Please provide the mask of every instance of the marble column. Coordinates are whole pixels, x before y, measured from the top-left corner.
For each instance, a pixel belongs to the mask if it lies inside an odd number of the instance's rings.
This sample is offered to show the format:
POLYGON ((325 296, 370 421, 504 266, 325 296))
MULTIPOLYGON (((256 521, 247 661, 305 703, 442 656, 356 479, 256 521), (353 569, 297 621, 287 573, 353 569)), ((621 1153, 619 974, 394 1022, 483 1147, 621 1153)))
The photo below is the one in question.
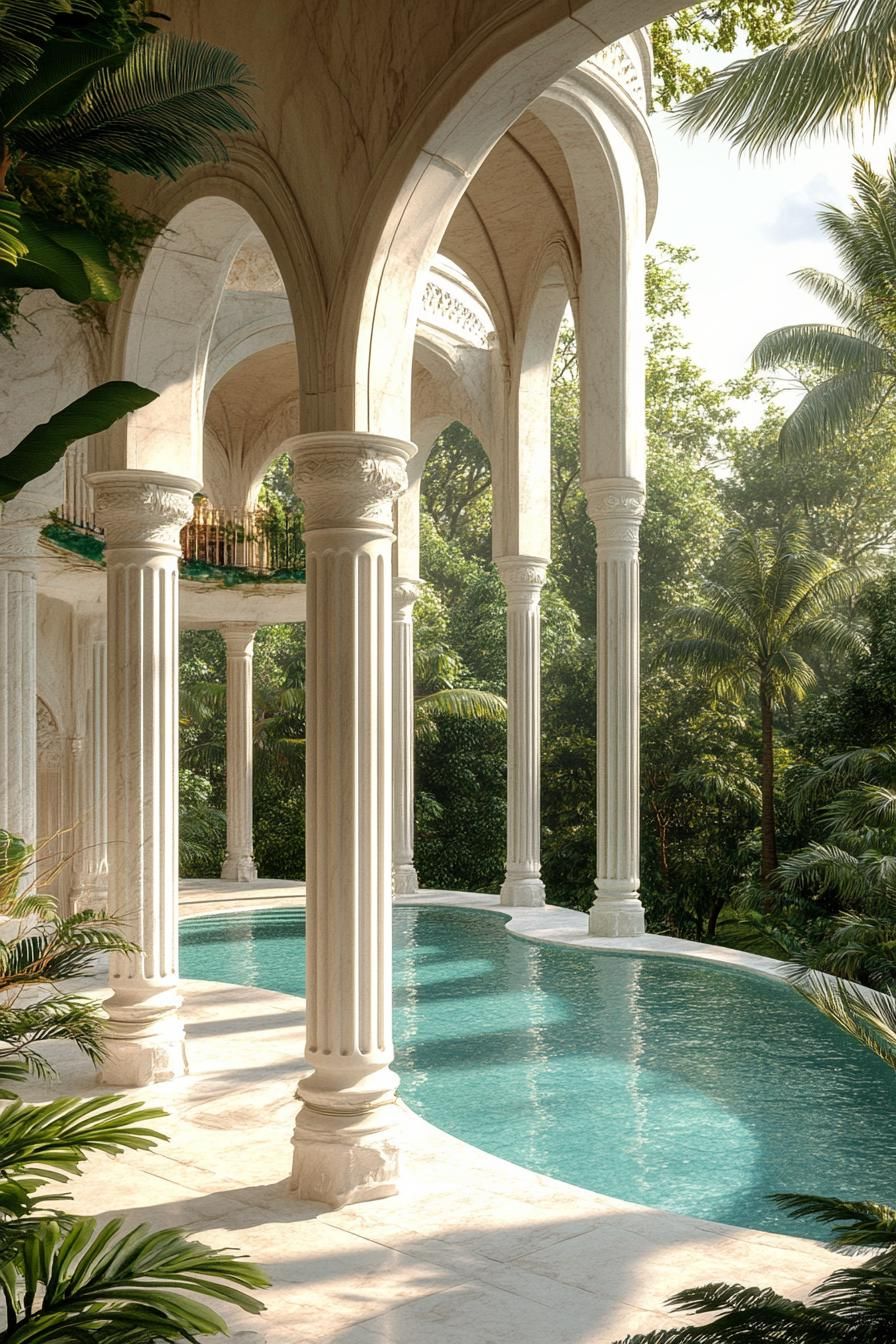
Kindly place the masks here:
POLYGON ((413 609, 423 585, 419 580, 396 577, 393 581, 393 782, 393 854, 394 894, 399 895, 415 894, 418 889, 418 878, 414 863, 414 753, 415 741, 413 609))
POLYGON ((597 535, 597 857, 596 898, 588 916, 590 933, 604 937, 632 937, 644 933, 644 912, 639 897, 640 778, 639 773, 639 530, 644 511, 644 488, 637 480, 626 478, 602 478, 582 482, 597 535))
POLYGON ((0 827, 32 844, 37 841, 37 673, 37 566, 39 527, 32 523, 17 523, 0 516, 0 827))
POLYGON ((415 449, 407 442, 367 433, 335 432, 299 436, 287 445, 294 462, 294 488, 304 502, 307 563, 306 723, 307 727, 307 1060, 313 1070, 300 1080, 291 1186, 299 1198, 337 1205, 394 1194, 398 1179, 397 1109, 391 1025, 392 748, 391 640, 393 501, 406 486, 406 464, 415 449))
POLYGON ((540 856, 541 805, 540 800, 541 708, 540 598, 549 562, 538 557, 514 556, 500 558, 495 562, 506 591, 507 685, 507 855, 505 880, 501 889, 501 905, 540 906, 545 904, 545 889, 541 879, 540 856))
POLYGON ((78 732, 72 744, 75 757, 75 815, 78 839, 75 856, 72 901, 74 911, 106 909, 108 880, 107 831, 108 790, 107 785, 107 696, 106 623, 103 615, 78 618, 78 648, 76 652, 76 721, 78 732))
POLYGON ((139 1086, 181 1075, 186 1068, 177 974, 178 870, 178 563, 181 527, 191 517, 194 480, 155 472, 134 470, 92 474, 97 518, 106 538, 108 687, 108 815, 109 909, 140 952, 131 956, 110 956, 111 997, 104 1005, 109 1017, 101 1082, 114 1086, 139 1086))
POLYGON ((254 725, 253 704, 253 666, 255 625, 241 623, 223 625, 222 632, 226 647, 226 698, 227 852, 221 871, 221 879, 238 882, 250 882, 258 879, 253 850, 253 744, 254 725))

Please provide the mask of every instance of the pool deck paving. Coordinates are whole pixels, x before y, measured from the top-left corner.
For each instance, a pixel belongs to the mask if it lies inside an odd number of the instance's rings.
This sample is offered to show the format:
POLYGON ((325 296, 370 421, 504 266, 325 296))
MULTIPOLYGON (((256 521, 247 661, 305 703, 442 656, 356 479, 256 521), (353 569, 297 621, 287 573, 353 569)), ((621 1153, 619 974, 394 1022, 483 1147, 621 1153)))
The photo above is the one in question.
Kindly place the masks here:
MULTIPOLYGON (((335 1209, 296 1200, 288 1190, 295 1085, 303 1067, 304 1003, 293 996, 208 982, 183 983, 190 1076, 130 1094, 166 1107, 171 1140, 151 1152, 91 1158, 73 1190, 77 1212, 180 1227, 213 1246, 235 1247, 264 1266, 272 1280, 263 1317, 230 1316, 238 1344, 537 1344, 607 1344, 629 1333, 686 1323, 663 1308, 670 1293, 703 1282, 726 1280, 767 1285, 799 1297, 844 1260, 813 1241, 714 1224, 623 1202, 544 1177, 477 1150, 404 1111, 402 1192, 390 1199, 335 1209)), ((90 1070, 67 1046, 56 1046, 57 1082, 29 1086, 29 1097, 100 1093, 90 1070)), ((207 883, 206 901, 185 900, 182 914, 290 903, 278 893, 217 892, 207 883)), ((523 925, 536 918, 560 939, 568 912, 514 911, 523 925)), ((494 898, 433 896, 440 903, 494 906, 494 898)), ((576 940, 571 924, 561 941, 576 940)))

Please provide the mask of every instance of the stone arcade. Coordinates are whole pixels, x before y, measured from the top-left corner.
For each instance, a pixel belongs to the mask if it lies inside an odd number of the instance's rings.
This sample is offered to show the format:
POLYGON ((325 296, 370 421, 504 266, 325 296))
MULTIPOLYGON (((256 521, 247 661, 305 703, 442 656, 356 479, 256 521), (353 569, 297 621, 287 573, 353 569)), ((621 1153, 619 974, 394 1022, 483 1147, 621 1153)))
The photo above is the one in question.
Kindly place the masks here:
MULTIPOLYGON (((582 373, 581 477, 597 532, 599 787, 592 933, 629 936, 644 930, 638 891, 638 530, 644 507, 643 252, 656 201, 656 169, 649 131, 650 52, 640 25, 656 15, 656 0, 479 0, 445 4, 297 4, 268 0, 248 25, 238 0, 174 0, 174 28, 237 50, 256 76, 257 134, 234 143, 230 159, 163 186, 127 180, 131 199, 167 222, 100 342, 40 293, 31 297, 17 347, 6 353, 4 432, 7 445, 102 377, 128 377, 160 391, 159 400, 97 440, 72 448, 64 465, 7 505, 0 518, 0 822, 61 854, 56 893, 76 909, 107 899, 143 953, 112 962, 107 1085, 160 1082, 185 1070, 191 1039, 177 986, 178 638, 181 626, 217 626, 227 642, 227 879, 252 881, 252 650, 258 626, 307 618, 308 1046, 294 1140, 293 1185, 298 1196, 337 1205, 391 1194, 399 1178, 390 1004, 392 892, 413 894, 413 607, 421 587, 418 528, 421 474, 439 432, 459 419, 481 439, 493 469, 495 563, 506 590, 509 720, 506 906, 542 905, 539 847, 539 601, 550 560, 550 370, 559 324, 571 305, 582 373), (178 562, 198 492, 225 518, 248 517, 269 464, 285 450, 293 457, 295 490, 305 503, 306 582, 230 588, 178 576, 178 562), (43 533, 50 509, 105 545, 105 570, 52 544, 43 533)), ((244 553, 231 563, 264 568, 244 553)))

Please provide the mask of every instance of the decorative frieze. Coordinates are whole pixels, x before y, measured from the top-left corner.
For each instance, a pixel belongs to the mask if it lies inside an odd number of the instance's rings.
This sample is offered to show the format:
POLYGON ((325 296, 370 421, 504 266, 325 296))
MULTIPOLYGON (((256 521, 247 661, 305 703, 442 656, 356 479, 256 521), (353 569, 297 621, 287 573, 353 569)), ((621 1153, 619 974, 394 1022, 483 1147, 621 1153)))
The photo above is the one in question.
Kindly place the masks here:
POLYGON ((430 279, 425 285, 422 304, 422 318, 433 326, 446 328, 465 337, 467 343, 483 349, 488 349, 490 330, 477 314, 454 291, 430 279))

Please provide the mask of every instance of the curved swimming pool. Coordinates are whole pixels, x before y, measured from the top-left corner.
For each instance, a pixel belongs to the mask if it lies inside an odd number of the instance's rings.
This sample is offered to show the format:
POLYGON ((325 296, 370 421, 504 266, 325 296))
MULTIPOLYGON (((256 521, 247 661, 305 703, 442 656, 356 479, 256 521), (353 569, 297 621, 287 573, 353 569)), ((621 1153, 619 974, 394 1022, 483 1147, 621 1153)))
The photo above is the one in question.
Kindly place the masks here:
MULTIPOLYGON (((765 1196, 783 1190, 896 1202, 896 1075, 796 995, 787 985, 736 970, 674 958, 591 952, 508 937, 501 916, 442 907, 399 906, 394 909, 394 981, 396 1062, 404 1101, 433 1124, 497 1156, 607 1195, 735 1225, 794 1233, 806 1227, 781 1215, 765 1196)), ((267 910, 188 919, 181 924, 181 974, 304 995, 304 916, 301 910, 267 910)))

